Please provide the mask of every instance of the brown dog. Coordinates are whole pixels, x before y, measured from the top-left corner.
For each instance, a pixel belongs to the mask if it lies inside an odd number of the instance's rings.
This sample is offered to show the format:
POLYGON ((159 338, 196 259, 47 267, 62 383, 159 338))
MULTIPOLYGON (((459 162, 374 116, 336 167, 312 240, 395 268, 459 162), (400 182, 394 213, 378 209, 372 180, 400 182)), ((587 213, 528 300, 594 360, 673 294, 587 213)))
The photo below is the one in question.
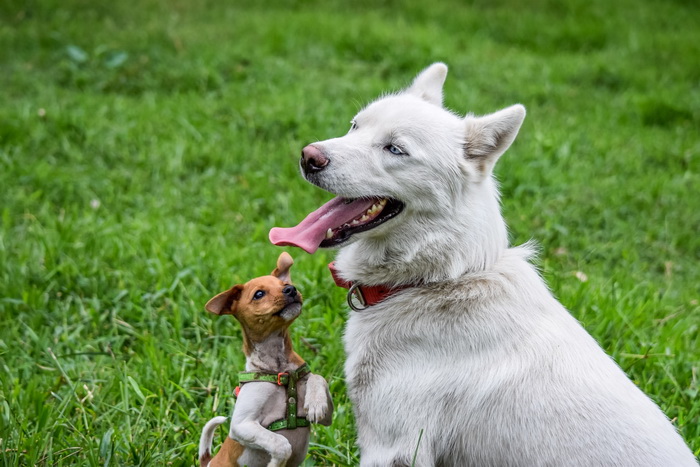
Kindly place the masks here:
POLYGON ((290 272, 293 260, 289 254, 283 252, 278 259, 276 269, 268 276, 256 278, 242 285, 236 285, 230 289, 213 297, 206 305, 207 310, 216 314, 232 314, 241 324, 243 331, 243 350, 246 356, 246 372, 239 375, 240 390, 236 390, 238 398, 233 411, 229 434, 218 453, 212 458, 211 445, 215 428, 226 421, 226 417, 215 417, 205 425, 200 440, 199 456, 200 466, 299 466, 304 460, 308 449, 309 423, 331 424, 333 405, 325 378, 311 373, 303 359, 293 350, 288 328, 301 312, 302 296, 291 283, 290 272))

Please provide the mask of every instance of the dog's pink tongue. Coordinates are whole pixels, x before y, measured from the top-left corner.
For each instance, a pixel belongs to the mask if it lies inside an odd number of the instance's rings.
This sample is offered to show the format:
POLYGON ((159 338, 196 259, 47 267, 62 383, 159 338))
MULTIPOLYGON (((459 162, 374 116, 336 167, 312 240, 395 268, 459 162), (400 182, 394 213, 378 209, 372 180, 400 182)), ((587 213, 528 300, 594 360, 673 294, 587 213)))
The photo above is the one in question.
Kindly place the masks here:
POLYGON ((325 238, 328 229, 335 229, 359 216, 372 207, 377 199, 359 199, 351 201, 340 197, 336 197, 308 215, 297 227, 285 228, 273 227, 269 233, 269 239, 276 246, 295 246, 301 248, 310 254, 315 252, 325 238))

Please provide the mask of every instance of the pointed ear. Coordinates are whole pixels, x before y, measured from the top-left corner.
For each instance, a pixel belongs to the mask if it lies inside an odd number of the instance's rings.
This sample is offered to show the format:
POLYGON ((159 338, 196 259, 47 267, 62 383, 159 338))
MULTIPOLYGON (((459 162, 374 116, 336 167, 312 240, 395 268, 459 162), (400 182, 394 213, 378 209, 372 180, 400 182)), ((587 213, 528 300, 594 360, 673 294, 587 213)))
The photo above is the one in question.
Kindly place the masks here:
POLYGON ((485 176, 490 174, 498 158, 510 147, 516 136, 526 115, 525 107, 517 104, 486 116, 476 117, 469 115, 465 118, 466 130, 465 157, 469 160, 475 162, 481 173, 485 176))
POLYGON ((283 251, 278 258, 277 263, 277 267, 272 271, 271 275, 276 277, 286 283, 291 283, 290 269, 294 262, 291 256, 287 253, 283 251))
POLYGON ((239 299, 243 289, 244 285, 236 285, 228 290, 217 295, 209 300, 205 305, 205 309, 210 312, 218 315, 227 314, 235 314, 236 303, 239 299))
POLYGON ((448 69, 446 65, 438 62, 433 64, 421 72, 415 79, 411 86, 405 91, 417 96, 435 105, 442 107, 442 102, 443 98, 442 91, 443 85, 445 81, 448 69))

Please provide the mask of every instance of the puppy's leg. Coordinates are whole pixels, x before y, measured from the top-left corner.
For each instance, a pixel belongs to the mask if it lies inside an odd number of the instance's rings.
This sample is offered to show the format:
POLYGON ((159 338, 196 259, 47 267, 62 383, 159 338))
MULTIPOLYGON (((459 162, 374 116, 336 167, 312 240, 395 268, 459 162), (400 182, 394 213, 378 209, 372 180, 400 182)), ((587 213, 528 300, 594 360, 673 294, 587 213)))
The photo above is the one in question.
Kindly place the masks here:
POLYGON ((320 375, 311 374, 308 379, 306 389, 304 408, 308 420, 313 423, 318 423, 326 426, 330 425, 332 421, 333 403, 326 380, 320 375))
POLYGON ((292 454, 292 447, 288 440, 283 436, 268 430, 261 425, 264 410, 271 394, 276 390, 277 386, 266 383, 250 383, 241 387, 240 393, 231 418, 229 437, 237 441, 243 446, 267 452, 272 457, 267 467, 277 467, 284 466, 292 454))
POLYGON ((272 457, 267 467, 280 467, 285 465, 292 453, 292 449, 291 445, 287 439, 266 429, 258 422, 254 420, 249 420, 237 421, 233 420, 230 429, 229 436, 244 446, 254 449, 262 450, 268 453, 272 457))

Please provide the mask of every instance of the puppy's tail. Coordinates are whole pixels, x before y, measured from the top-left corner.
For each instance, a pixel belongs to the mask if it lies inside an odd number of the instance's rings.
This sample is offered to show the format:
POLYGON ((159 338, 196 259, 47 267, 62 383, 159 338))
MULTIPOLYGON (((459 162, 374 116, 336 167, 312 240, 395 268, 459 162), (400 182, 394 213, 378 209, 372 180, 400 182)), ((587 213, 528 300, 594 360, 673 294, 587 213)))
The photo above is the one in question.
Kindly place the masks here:
POLYGON ((203 429, 200 439, 199 448, 199 457, 200 467, 205 467, 208 465, 212 458, 211 450, 215 429, 226 421, 228 417, 218 416, 207 422, 203 429))

